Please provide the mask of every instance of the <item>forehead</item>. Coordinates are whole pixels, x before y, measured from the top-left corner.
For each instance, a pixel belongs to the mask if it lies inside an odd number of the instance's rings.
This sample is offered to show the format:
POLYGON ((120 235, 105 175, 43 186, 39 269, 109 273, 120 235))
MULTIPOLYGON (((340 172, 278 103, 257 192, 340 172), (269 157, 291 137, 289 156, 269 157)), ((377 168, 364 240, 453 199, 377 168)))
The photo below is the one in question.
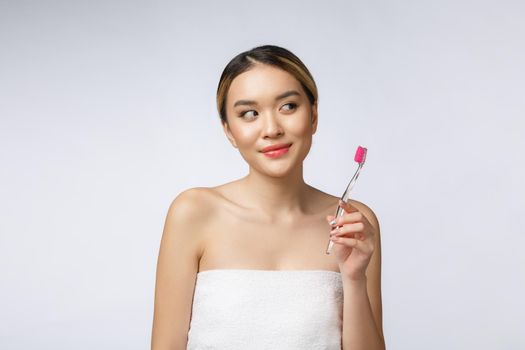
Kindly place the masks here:
POLYGON ((287 72, 276 67, 264 64, 257 64, 249 70, 238 75, 232 82, 228 92, 227 103, 231 104, 238 99, 246 99, 255 100, 269 98, 273 99, 277 95, 285 91, 292 90, 296 90, 302 94, 305 94, 300 83, 294 76, 287 72))

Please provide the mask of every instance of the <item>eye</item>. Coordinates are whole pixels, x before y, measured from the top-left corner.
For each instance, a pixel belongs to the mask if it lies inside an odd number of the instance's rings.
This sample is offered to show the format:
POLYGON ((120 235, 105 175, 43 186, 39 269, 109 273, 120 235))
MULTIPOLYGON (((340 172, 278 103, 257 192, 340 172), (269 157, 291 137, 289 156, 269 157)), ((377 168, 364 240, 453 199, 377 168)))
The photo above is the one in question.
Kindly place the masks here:
POLYGON ((251 119, 259 114, 254 110, 247 110, 249 111, 244 111, 240 113, 240 117, 249 117, 249 119, 251 119))
POLYGON ((297 104, 295 103, 288 103, 284 105, 280 108, 283 109, 285 111, 291 111, 296 109, 297 108, 297 104))

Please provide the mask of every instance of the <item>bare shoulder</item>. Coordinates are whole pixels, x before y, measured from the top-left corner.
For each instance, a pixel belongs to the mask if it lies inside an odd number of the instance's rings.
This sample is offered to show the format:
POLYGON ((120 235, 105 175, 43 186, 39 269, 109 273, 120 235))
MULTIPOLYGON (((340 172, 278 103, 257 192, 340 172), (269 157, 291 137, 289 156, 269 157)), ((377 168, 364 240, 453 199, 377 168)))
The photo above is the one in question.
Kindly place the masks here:
POLYGON ((201 228, 213 210, 213 201, 209 201, 210 193, 206 188, 191 188, 180 193, 170 204, 166 217, 158 256, 156 278, 154 312, 154 316, 152 332, 152 349, 181 348, 186 348, 187 335, 191 318, 191 311, 194 288, 200 260, 204 246, 204 236, 201 228))
POLYGON ((176 218, 180 219, 191 220, 206 217, 210 213, 207 211, 213 209, 213 192, 210 188, 202 187, 193 187, 185 190, 179 193, 172 201, 169 207, 168 214, 168 218, 176 218))
POLYGON ((178 256, 182 258, 185 255, 185 258, 198 263, 204 251, 205 243, 205 236, 202 229, 206 226, 213 215, 216 201, 213 192, 209 188, 203 187, 194 187, 180 192, 172 201, 168 209, 165 221, 162 242, 162 246, 169 245, 179 245, 181 250, 183 246, 185 254, 179 253, 178 256))

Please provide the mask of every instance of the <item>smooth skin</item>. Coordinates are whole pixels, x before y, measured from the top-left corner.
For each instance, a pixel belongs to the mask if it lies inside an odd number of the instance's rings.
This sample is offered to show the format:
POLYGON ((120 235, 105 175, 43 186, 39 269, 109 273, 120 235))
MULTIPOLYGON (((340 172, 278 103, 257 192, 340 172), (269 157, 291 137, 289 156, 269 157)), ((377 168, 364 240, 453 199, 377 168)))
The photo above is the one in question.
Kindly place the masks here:
POLYGON ((342 349, 384 349, 382 326, 380 231, 377 217, 367 205, 352 199, 344 206, 345 212, 339 219, 341 241, 336 242, 330 255, 325 254, 331 228, 329 224, 339 203, 339 198, 321 191, 305 183, 303 177, 303 162, 309 151, 317 126, 317 106, 310 103, 299 82, 287 72, 264 64, 259 64, 234 79, 228 93, 226 104, 228 123, 223 123, 224 134, 249 165, 249 173, 245 177, 219 186, 191 188, 180 193, 169 206, 162 236, 157 264, 154 311, 151 345, 151 350, 184 350, 187 345, 194 289, 197 272, 212 269, 317 270, 321 269, 342 272, 344 297, 342 349), (292 142, 289 152, 278 158, 269 158, 261 152, 262 148, 272 144, 292 142))

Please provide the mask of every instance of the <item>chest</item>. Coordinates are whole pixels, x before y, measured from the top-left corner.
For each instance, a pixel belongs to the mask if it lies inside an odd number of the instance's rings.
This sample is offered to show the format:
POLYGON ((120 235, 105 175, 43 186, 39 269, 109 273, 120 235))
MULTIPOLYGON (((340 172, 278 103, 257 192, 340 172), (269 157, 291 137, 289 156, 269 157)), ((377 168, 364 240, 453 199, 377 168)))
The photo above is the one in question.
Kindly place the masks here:
POLYGON ((207 227, 204 237, 204 250, 200 262, 199 270, 221 269, 228 268, 277 270, 286 269, 319 269, 339 271, 337 263, 333 254, 326 255, 325 251, 329 241, 329 227, 322 217, 315 217, 284 224, 275 224, 236 217, 225 217, 212 220, 207 227))

